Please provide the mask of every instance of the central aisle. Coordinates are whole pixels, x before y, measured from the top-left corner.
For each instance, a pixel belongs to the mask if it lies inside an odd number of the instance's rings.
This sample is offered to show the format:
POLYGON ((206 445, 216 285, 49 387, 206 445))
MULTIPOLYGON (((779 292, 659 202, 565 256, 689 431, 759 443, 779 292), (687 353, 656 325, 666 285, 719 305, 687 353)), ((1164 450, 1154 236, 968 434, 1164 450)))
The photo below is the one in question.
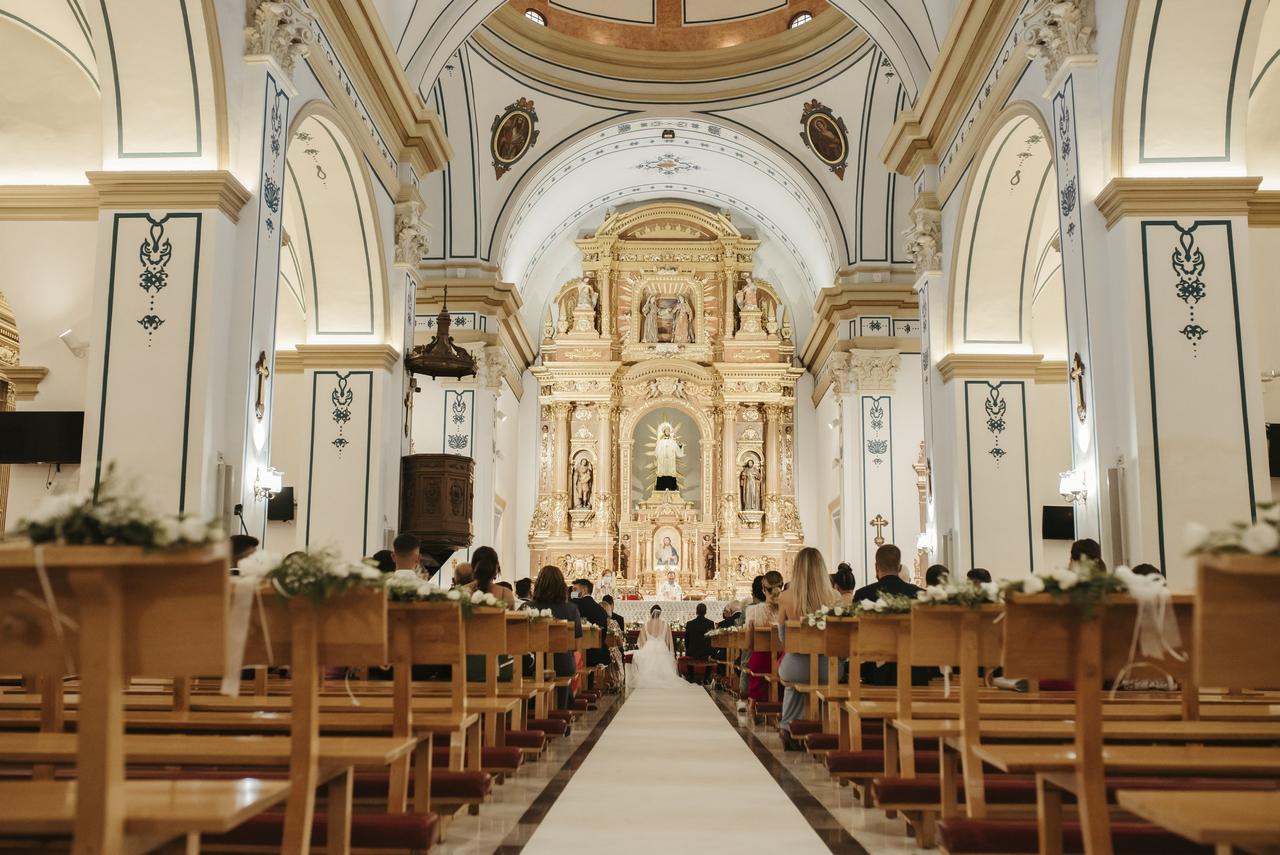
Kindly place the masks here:
POLYGON ((794 805, 745 744, 704 689, 688 684, 682 689, 637 690, 631 694, 526 845, 524 852, 552 855, 590 850, 653 854, 670 851, 707 853, 784 852, 793 855, 830 852, 794 805))

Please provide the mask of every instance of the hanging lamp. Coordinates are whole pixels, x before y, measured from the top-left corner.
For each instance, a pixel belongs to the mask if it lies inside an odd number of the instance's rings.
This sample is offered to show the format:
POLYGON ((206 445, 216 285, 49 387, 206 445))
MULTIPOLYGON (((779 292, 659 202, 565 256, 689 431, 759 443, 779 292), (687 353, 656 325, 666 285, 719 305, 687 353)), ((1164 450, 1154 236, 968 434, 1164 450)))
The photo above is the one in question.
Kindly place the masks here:
POLYGON ((437 327, 434 339, 427 344, 414 346, 405 357, 405 365, 411 373, 428 375, 433 378, 444 377, 458 378, 476 375, 475 358, 465 349, 455 344, 450 334, 451 319, 447 307, 447 280, 444 286, 442 306, 437 318, 437 327))

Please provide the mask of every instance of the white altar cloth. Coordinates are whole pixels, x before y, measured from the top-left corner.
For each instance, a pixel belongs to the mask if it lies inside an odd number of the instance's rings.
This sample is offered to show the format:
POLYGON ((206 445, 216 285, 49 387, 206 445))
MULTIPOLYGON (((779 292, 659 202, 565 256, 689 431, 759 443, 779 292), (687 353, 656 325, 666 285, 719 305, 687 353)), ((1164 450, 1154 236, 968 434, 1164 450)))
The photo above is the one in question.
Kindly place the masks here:
POLYGON ((707 605, 707 618, 717 623, 722 619, 722 612, 727 602, 722 600, 684 600, 678 601, 653 599, 633 600, 615 600, 615 613, 621 615, 628 626, 641 623, 649 618, 649 612, 653 605, 662 606, 662 617, 675 629, 681 628, 696 616, 696 608, 700 601, 707 605))

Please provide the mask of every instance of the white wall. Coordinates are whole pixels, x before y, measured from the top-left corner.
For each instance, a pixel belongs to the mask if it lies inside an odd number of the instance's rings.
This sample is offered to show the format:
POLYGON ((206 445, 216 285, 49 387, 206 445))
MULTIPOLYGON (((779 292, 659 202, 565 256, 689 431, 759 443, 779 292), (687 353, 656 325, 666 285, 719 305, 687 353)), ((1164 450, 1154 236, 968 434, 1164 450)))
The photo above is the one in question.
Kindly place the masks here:
MULTIPOLYGON (((97 227, 97 222, 43 222, 7 221, 0 224, 0 288, 13 309, 17 321, 23 366, 42 366, 49 370, 34 401, 18 402, 18 410, 84 410, 88 359, 76 359, 57 336, 70 327, 84 341, 90 340, 97 227)), ((46 485, 57 491, 77 489, 79 466, 64 465, 58 473, 43 465, 16 465, 11 468, 7 525, 10 529, 47 493, 46 485)))

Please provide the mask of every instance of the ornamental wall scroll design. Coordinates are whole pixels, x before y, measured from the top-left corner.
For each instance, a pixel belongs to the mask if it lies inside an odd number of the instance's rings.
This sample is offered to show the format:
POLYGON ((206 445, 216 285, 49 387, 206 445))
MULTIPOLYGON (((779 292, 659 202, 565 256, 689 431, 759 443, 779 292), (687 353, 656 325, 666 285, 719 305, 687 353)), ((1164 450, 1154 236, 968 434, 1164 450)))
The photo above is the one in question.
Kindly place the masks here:
POLYGON ((284 153, 283 134, 285 117, 288 111, 289 100, 286 91, 276 88, 269 78, 268 83, 275 89, 269 119, 269 149, 271 153, 270 165, 264 166, 262 189, 262 199, 270 213, 263 221, 269 234, 273 234, 277 218, 280 213, 283 199, 283 189, 281 183, 276 180, 276 175, 280 173, 279 164, 284 153))
POLYGON ((1008 452, 1000 446, 1000 436, 1006 429, 1007 425, 1005 419, 1007 411, 1007 402, 1001 394, 1001 383, 988 384, 990 390, 984 403, 984 407, 987 417, 986 427, 992 437, 993 447, 987 451, 993 458, 998 466, 1000 461, 1008 452))
POLYGON ((156 313, 156 299, 159 294, 168 284, 168 266, 172 257, 172 244, 165 232, 164 224, 168 219, 167 215, 156 221, 148 215, 149 231, 139 247, 139 258, 142 268, 139 278, 139 287, 146 293, 148 300, 148 312, 137 321, 147 335, 147 347, 151 347, 153 335, 166 321, 156 313))
POLYGON ((871 435, 866 441, 866 450, 873 464, 878 467, 883 464, 885 455, 889 453, 889 438, 882 436, 885 429, 885 409, 883 403, 884 397, 870 398, 870 406, 867 411, 871 435))
POLYGON ((331 443, 338 451, 339 458, 350 442, 344 435, 345 426, 351 419, 351 407, 354 401, 354 391, 349 385, 350 374, 337 374, 337 383, 331 394, 331 403, 333 407, 331 417, 338 430, 338 436, 333 439, 331 443))
POLYGON ((1186 229, 1174 222, 1174 228, 1179 232, 1178 243, 1171 254, 1171 264, 1177 279, 1175 294, 1188 308, 1188 323, 1179 331, 1193 348, 1193 357, 1198 357, 1198 344, 1209 331, 1196 321, 1196 306, 1207 296, 1207 287, 1203 279, 1206 263, 1204 255, 1196 242, 1194 233, 1198 223, 1186 229))

